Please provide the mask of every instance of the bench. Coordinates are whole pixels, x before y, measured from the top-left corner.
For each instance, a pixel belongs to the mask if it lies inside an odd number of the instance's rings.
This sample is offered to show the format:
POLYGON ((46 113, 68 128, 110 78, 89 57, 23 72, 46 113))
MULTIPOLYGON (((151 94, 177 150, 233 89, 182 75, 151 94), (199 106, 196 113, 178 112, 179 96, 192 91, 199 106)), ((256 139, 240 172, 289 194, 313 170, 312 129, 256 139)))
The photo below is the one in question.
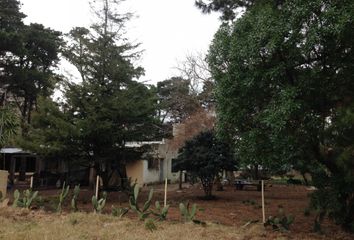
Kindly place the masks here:
POLYGON ((245 180, 235 180, 234 185, 235 185, 235 189, 238 190, 243 190, 244 188, 249 186, 256 187, 257 191, 261 191, 261 182, 260 180, 257 184, 257 182, 252 182, 245 180))

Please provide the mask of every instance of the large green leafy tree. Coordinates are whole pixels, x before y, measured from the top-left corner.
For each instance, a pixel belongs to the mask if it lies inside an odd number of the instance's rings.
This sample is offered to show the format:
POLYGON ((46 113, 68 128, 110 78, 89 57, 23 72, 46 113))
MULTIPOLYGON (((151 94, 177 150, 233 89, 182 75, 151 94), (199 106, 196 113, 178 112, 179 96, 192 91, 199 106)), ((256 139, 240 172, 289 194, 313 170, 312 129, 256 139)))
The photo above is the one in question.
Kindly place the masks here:
POLYGON ((59 60, 59 52, 61 44, 60 33, 44 27, 43 25, 35 24, 25 25, 22 21, 25 16, 19 11, 20 2, 15 0, 0 0, 0 77, 1 85, 15 101, 19 109, 22 121, 22 133, 26 134, 28 125, 31 121, 31 114, 35 107, 38 95, 46 96, 50 96, 53 92, 55 85, 58 81, 58 76, 53 72, 59 60))
MULTIPOLYGON (((196 0, 195 2, 196 6, 200 8, 204 13, 209 13, 213 11, 221 12, 222 13, 221 18, 223 20, 232 20, 236 17, 238 12, 242 11, 244 8, 248 8, 252 6, 255 2, 259 1, 259 2, 263 0, 196 0)), ((273 0, 274 4, 275 3, 282 1, 283 0, 273 0)))
POLYGON ((209 199, 213 198, 212 193, 213 185, 216 178, 223 170, 234 170, 236 166, 236 162, 231 152, 229 145, 217 139, 213 131, 206 131, 200 133, 190 140, 186 141, 185 145, 180 149, 179 154, 174 167, 178 170, 187 170, 192 176, 200 179, 205 193, 205 198, 209 199))
POLYGON ((125 165, 132 157, 136 160, 139 153, 125 147, 127 142, 132 141, 152 140, 159 122, 156 117, 156 107, 157 101, 154 88, 145 85, 135 80, 143 74, 143 68, 134 66, 133 61, 138 58, 140 54, 136 49, 137 45, 132 44, 124 38, 124 26, 130 15, 117 13, 119 1, 104 0, 92 2, 98 21, 88 29, 84 28, 74 28, 68 36, 68 45, 64 56, 79 70, 82 82, 78 84, 66 83, 66 104, 73 123, 79 130, 79 135, 76 142, 85 155, 86 162, 94 166, 102 178, 106 187, 113 169, 118 170, 122 178, 126 178, 125 165))
POLYGON ((223 24, 217 33, 210 49, 209 61, 217 86, 217 95, 220 129, 224 136, 233 141, 238 155, 245 163, 259 164, 274 170, 278 170, 288 166, 304 166, 306 162, 315 167, 311 169, 316 185, 328 201, 327 205, 317 206, 331 215, 339 223, 345 227, 353 230, 354 214, 353 184, 354 176, 352 164, 354 159, 352 150, 353 140, 349 136, 353 128, 352 120, 354 84, 352 80, 354 71, 353 39, 354 35, 354 1, 293 0, 282 1, 264 0, 266 1, 209 1, 209 5, 200 5, 205 11, 220 10, 227 9, 233 12, 237 11, 237 7, 244 7, 244 15, 230 24, 223 24), (220 2, 220 6, 214 5, 220 2))

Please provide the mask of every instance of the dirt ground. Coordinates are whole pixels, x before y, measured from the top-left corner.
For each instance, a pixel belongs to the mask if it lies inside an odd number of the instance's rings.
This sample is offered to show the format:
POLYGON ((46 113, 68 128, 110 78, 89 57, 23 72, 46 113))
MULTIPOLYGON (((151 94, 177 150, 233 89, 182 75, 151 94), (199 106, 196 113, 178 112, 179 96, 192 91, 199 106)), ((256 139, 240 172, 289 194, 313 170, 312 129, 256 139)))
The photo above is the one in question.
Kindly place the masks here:
MULTIPOLYGON (((250 221, 257 220, 262 222, 261 197, 261 193, 252 188, 245 190, 235 190, 233 186, 225 186, 223 191, 214 191, 214 194, 218 199, 206 201, 199 198, 204 195, 202 189, 196 185, 192 186, 185 184, 183 190, 178 190, 178 185, 169 185, 168 196, 167 196, 170 207, 168 218, 171 222, 180 220, 180 215, 178 207, 180 202, 185 202, 196 203, 201 210, 197 213, 197 218, 208 223, 224 225, 231 227, 240 228, 250 221)), ((324 233, 322 235, 313 233, 313 226, 315 213, 311 213, 310 216, 304 216, 304 210, 308 207, 309 201, 308 195, 312 192, 306 186, 271 185, 266 187, 265 196, 266 210, 266 217, 277 214, 278 206, 282 205, 286 214, 291 214, 295 217, 295 221, 291 226, 290 232, 280 234, 288 239, 354 239, 354 236, 343 232, 339 227, 327 220, 323 224, 324 233)), ((110 214, 112 206, 128 206, 127 197, 125 193, 117 192, 109 192, 105 212, 110 214)), ((87 189, 82 189, 80 195, 78 204, 80 211, 88 212, 92 211, 91 198, 94 191, 87 189)), ((144 187, 142 192, 139 196, 139 202, 145 201, 150 188, 154 188, 154 193, 153 202, 158 201, 163 202, 164 194, 163 189, 163 185, 155 185, 153 186, 144 187)), ((45 200, 45 211, 52 211, 55 204, 47 199, 54 199, 57 195, 59 190, 46 190, 39 193, 45 200)), ((276 238, 280 233, 274 233, 270 228, 266 239, 276 238)), ((132 213, 128 213, 128 218, 138 218, 132 213)), ((67 212, 71 208, 67 205, 67 212)))

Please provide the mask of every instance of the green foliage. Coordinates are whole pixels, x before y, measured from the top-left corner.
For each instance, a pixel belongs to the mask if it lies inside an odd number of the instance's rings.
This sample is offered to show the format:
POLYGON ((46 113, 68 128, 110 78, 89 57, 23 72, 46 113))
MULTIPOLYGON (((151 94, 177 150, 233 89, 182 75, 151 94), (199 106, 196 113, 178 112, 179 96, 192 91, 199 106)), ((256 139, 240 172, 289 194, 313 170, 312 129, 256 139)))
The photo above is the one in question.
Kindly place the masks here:
MULTIPOLYGON (((216 97, 218 104, 219 132, 221 136, 233 143, 234 149, 243 166, 259 165, 273 173, 284 172, 291 168, 299 169, 301 173, 308 172, 314 177, 321 175, 325 176, 314 183, 326 204, 322 210, 349 231, 354 222, 353 151, 354 141, 352 137, 354 128, 353 103, 354 84, 352 80, 354 56, 353 51, 353 25, 354 1, 290 0, 288 1, 210 1, 204 6, 207 11, 221 11, 225 8, 235 10, 234 6, 248 2, 252 7, 246 6, 243 15, 229 24, 223 24, 215 36, 209 52, 208 60, 216 86, 216 97)), ((322 208, 323 203, 315 202, 322 208)))
POLYGON ((194 203, 190 209, 189 202, 185 203, 187 204, 181 203, 179 204, 179 208, 182 219, 187 222, 196 220, 195 219, 195 218, 197 211, 197 205, 195 204, 194 203))
POLYGON ((322 232, 321 224, 326 216, 333 220, 338 224, 342 225, 348 230, 354 232, 353 223, 353 208, 354 202, 351 197, 350 197, 353 191, 353 185, 346 185, 349 183, 353 184, 353 179, 335 175, 329 176, 324 172, 315 175, 313 179, 314 184, 319 188, 311 194, 311 201, 310 208, 315 211, 314 230, 316 232, 322 232))
POLYGON ((117 207, 113 207, 112 205, 112 214, 113 216, 121 218, 128 213, 129 209, 127 208, 117 207))
POLYGON ((32 122, 30 127, 28 130, 28 135, 20 142, 23 148, 35 152, 48 161, 56 161, 60 159, 60 161, 67 161, 69 165, 81 158, 76 141, 79 130, 73 124, 69 114, 61 109, 65 109, 64 105, 57 103, 50 99, 43 97, 39 97, 37 101, 37 109, 32 115, 32 122))
MULTIPOLYGON (((222 12, 221 19, 226 21, 235 19, 237 16, 237 11, 241 8, 247 8, 252 6, 256 1, 257 0, 195 0, 195 3, 197 7, 201 9, 203 13, 209 13, 213 11, 222 12)), ((282 2, 280 1, 274 1, 277 2, 282 2)))
POLYGON ((149 210, 151 203, 151 202, 153 195, 153 189, 150 190, 147 201, 144 204, 142 208, 139 207, 138 202, 138 198, 139 192, 140 190, 138 185, 135 185, 134 190, 134 192, 133 196, 130 197, 129 201, 130 207, 132 211, 138 214, 139 220, 143 220, 147 218, 151 213, 151 211, 149 210))
POLYGON ((243 200, 242 203, 246 205, 256 205, 256 204, 255 200, 251 200, 247 199, 248 200, 243 200))
POLYGON ((144 223, 145 229, 146 229, 152 232, 156 230, 157 230, 157 228, 153 219, 149 218, 147 218, 144 223))
POLYGON ((62 206, 65 200, 68 195, 70 186, 68 186, 70 185, 66 186, 64 181, 62 188, 62 189, 59 195, 58 200, 57 212, 61 212, 62 210, 62 206))
POLYGON ((14 112, 14 108, 10 106, 5 106, 7 107, 2 107, 0 110, 0 146, 3 146, 11 144, 13 142, 14 138, 18 133, 19 127, 20 126, 18 118, 14 112))
POLYGON ((279 206, 278 213, 278 215, 276 216, 269 216, 269 217, 264 225, 267 226, 272 226, 273 230, 276 230, 287 231, 290 229, 290 225, 294 222, 294 217, 291 215, 285 215, 283 207, 279 206))
POLYGON ((162 220, 166 220, 168 212, 170 206, 168 205, 167 205, 163 207, 160 205, 159 201, 156 201, 155 203, 155 207, 156 211, 153 211, 153 214, 158 217, 158 219, 162 221, 162 220))
POLYGON ((74 212, 78 211, 78 207, 77 204, 78 198, 80 191, 80 185, 76 185, 73 190, 73 194, 71 202, 71 207, 74 212))
POLYGON ((159 101, 159 113, 161 121, 162 122, 168 121, 174 123, 183 121, 185 119, 200 108, 200 104, 197 98, 196 94, 192 94, 190 90, 190 81, 179 77, 172 77, 172 78, 157 83, 157 93, 159 101))
MULTIPOLYGON (((52 94, 56 83, 60 81, 59 76, 53 72, 59 60, 59 52, 62 42, 60 37, 61 33, 45 27, 40 24, 33 23, 27 26, 23 22, 25 15, 20 12, 20 5, 19 1, 13 0, 0 0, 0 17, 1 21, 0 26, 0 59, 1 71, 0 78, 2 85, 6 85, 7 97, 12 96, 20 111, 22 134, 25 135, 27 130, 28 125, 31 121, 31 113, 33 112, 38 96, 41 95, 48 97, 52 94)), ((2 101, 7 101, 4 97, 2 101)))
POLYGON ((143 68, 135 66, 134 61, 139 58, 140 53, 137 49, 138 45, 130 43, 124 35, 125 25, 132 15, 119 13, 119 1, 111 0, 92 1, 93 10, 97 17, 94 24, 89 28, 73 28, 68 35, 68 42, 64 52, 65 58, 76 67, 80 74, 82 82, 76 84, 68 81, 64 86, 66 102, 64 108, 70 120, 77 130, 74 136, 66 136, 63 141, 70 142, 71 141, 78 151, 80 161, 84 164, 91 164, 95 166, 98 173, 102 178, 104 188, 108 185, 110 176, 109 171, 104 171, 104 166, 115 165, 117 170, 121 171, 121 175, 125 175, 125 163, 131 159, 135 160, 142 156, 142 151, 135 148, 126 148, 126 143, 130 141, 143 141, 155 139, 154 138, 159 121, 156 117, 156 107, 157 101, 154 87, 145 85, 136 80, 143 74, 143 68), (88 152, 93 153, 88 157, 88 152))
POLYGON ((134 196, 134 194, 135 186, 137 185, 137 181, 136 179, 133 183, 132 180, 129 176, 128 182, 127 180, 125 187, 124 185, 123 187, 125 192, 128 196, 129 198, 134 196))
POLYGON ((310 217, 311 211, 309 208, 307 208, 305 209, 304 210, 304 216, 308 217, 309 215, 310 217))
POLYGON ((103 198, 97 199, 96 196, 93 196, 92 199, 92 203, 94 210, 95 213, 102 213, 103 208, 104 209, 106 202, 107 197, 107 193, 105 192, 103 192, 102 197, 103 198))
POLYGON ((178 158, 176 160, 175 166, 176 170, 185 170, 201 180, 206 198, 212 198, 212 189, 215 178, 223 170, 235 170, 236 162, 233 157, 228 145, 217 139, 212 131, 208 131, 201 133, 185 143, 185 145, 179 152, 178 158))
POLYGON ((14 192, 14 196, 13 207, 16 207, 29 209, 37 197, 38 195, 38 191, 32 192, 32 190, 24 190, 22 194, 23 196, 21 199, 21 194, 19 190, 16 189, 14 192))

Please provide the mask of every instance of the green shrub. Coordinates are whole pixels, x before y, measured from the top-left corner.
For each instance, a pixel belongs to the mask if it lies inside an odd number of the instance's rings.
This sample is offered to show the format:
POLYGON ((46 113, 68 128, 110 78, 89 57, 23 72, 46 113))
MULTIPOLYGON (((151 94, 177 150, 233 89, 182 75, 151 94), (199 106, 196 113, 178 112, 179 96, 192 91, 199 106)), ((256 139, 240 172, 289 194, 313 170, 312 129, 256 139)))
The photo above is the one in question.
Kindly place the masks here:
POLYGON ((124 215, 128 213, 129 209, 127 208, 116 207, 112 206, 112 215, 116 217, 122 218, 124 215))
POLYGON ((266 226, 270 226, 275 230, 287 231, 290 229, 290 225, 294 222, 294 217, 291 215, 285 215, 284 210, 282 206, 279 206, 278 211, 278 215, 276 216, 271 216, 269 217, 264 225, 266 226))
POLYGON ((153 219, 149 218, 147 218, 144 223, 145 229, 146 229, 152 232, 155 230, 157 230, 157 228, 153 219))

